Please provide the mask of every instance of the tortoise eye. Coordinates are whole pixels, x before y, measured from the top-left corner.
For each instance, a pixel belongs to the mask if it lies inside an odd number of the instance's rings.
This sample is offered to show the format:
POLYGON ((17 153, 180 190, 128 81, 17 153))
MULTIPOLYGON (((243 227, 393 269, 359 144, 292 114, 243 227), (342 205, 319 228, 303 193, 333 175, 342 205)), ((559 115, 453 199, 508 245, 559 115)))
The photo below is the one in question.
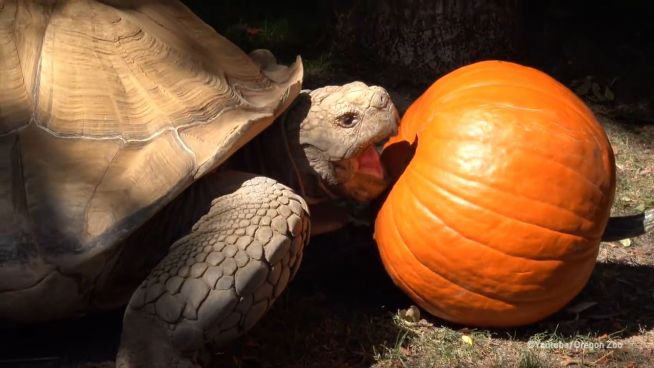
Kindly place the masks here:
POLYGON ((355 113, 351 112, 342 115, 338 118, 338 122, 340 126, 348 128, 355 126, 359 121, 359 115, 355 113))

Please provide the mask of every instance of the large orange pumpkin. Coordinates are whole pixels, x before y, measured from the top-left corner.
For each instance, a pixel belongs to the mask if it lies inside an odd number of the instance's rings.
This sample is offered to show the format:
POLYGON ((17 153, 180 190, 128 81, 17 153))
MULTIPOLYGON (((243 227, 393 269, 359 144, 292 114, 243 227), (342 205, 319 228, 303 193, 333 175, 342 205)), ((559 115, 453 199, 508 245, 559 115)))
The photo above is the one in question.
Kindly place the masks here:
POLYGON ((605 133, 585 104, 564 86, 540 71, 509 62, 487 61, 463 67, 441 78, 410 106, 403 118, 398 133, 386 146, 384 158, 391 172, 402 172, 376 218, 375 236, 384 265, 394 282, 425 310, 446 320, 476 326, 513 326, 535 322, 559 310, 584 287, 594 266, 601 236, 606 225, 615 189, 614 157, 605 133), (406 167, 397 168, 405 158, 389 155, 392 147, 415 146, 415 153, 406 167))

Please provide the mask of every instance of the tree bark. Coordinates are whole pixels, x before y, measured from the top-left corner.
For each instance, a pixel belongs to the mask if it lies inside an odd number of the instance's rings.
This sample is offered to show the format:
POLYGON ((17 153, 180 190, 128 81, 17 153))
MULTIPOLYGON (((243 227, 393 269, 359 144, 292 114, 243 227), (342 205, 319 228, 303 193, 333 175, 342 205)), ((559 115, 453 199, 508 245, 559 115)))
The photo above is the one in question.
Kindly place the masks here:
POLYGON ((455 68, 475 61, 493 58, 508 59, 519 49, 522 0, 376 0, 357 0, 352 7, 341 9, 338 14, 335 44, 339 52, 356 60, 373 62, 399 74, 399 78, 434 78, 455 68))

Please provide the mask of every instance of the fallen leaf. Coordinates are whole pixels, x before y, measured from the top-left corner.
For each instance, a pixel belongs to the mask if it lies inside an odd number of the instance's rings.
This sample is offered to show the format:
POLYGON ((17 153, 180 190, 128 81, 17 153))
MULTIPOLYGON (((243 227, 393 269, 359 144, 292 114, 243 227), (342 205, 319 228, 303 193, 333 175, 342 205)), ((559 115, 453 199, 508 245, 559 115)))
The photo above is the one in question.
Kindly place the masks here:
POLYGON ((461 340, 465 343, 470 346, 473 346, 474 342, 472 338, 473 337, 471 337, 467 335, 462 335, 461 338, 461 340))
POLYGON ((629 247, 633 244, 632 243, 631 239, 627 238, 628 239, 623 239, 619 241, 623 246, 624 247, 629 247))

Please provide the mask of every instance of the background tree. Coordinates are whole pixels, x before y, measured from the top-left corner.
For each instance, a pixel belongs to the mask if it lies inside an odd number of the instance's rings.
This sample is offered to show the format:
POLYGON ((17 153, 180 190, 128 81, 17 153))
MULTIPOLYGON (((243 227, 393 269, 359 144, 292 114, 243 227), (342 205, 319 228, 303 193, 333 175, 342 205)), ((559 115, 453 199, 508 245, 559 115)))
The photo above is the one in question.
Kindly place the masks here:
POLYGON ((522 0, 467 0, 358 0, 350 8, 341 1, 335 35, 335 44, 342 53, 351 57, 353 61, 362 60, 374 61, 402 76, 418 77, 430 79, 452 69, 477 60, 493 58, 512 58, 521 42, 521 32, 524 8, 522 0))

